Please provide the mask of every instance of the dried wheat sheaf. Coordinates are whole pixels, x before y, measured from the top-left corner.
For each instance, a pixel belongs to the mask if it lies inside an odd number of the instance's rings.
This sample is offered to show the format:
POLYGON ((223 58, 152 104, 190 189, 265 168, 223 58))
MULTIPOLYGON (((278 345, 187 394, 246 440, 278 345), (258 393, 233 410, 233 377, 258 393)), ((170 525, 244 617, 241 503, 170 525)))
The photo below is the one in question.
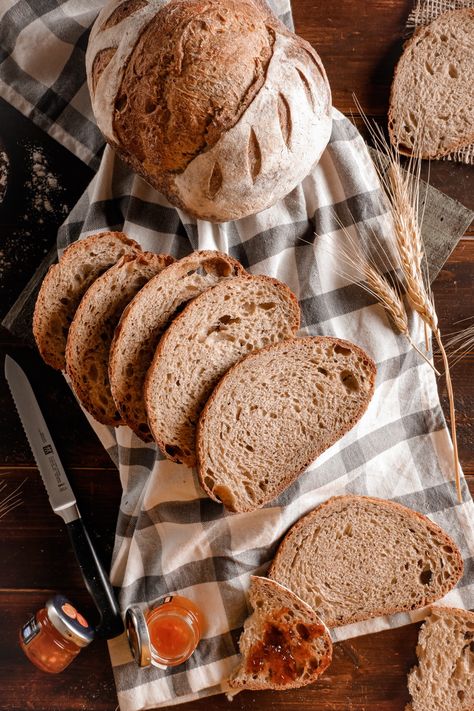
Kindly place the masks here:
POLYGON ((382 197, 386 205, 390 228, 383 243, 369 223, 364 229, 369 229, 372 244, 376 244, 376 251, 381 259, 375 260, 367 248, 367 242, 362 239, 355 219, 351 229, 346 228, 336 216, 336 220, 345 239, 345 244, 338 242, 336 247, 332 239, 319 237, 317 244, 333 253, 336 272, 342 277, 356 283, 379 302, 387 314, 394 328, 408 339, 411 345, 430 365, 436 374, 440 375, 429 356, 428 330, 432 332, 442 358, 449 402, 451 433, 453 445, 453 468, 458 500, 462 503, 462 498, 456 429, 456 422, 453 390, 448 359, 443 343, 430 284, 421 229, 423 212, 420 208, 420 181, 421 159, 414 155, 402 169, 402 160, 397 150, 388 144, 380 127, 370 124, 356 100, 359 112, 367 127, 378 152, 379 160, 373 161, 382 189, 382 197), (425 327, 425 353, 414 343, 409 330, 406 302, 420 316, 425 327))

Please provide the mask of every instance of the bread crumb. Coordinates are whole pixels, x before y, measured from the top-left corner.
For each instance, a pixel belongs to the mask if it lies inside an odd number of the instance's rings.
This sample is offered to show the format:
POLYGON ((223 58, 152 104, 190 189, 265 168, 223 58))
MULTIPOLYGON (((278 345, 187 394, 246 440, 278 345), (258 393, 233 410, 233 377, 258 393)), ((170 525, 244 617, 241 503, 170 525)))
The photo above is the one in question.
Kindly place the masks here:
MULTIPOLYGON (((32 146, 29 150, 29 169, 31 177, 24 185, 29 194, 30 198, 30 210, 32 210, 39 224, 43 224, 46 213, 58 215, 62 215, 67 213, 68 209, 67 205, 63 202, 62 197, 64 189, 59 183, 57 176, 51 171, 48 160, 42 148, 38 146, 32 146)), ((26 220, 32 215, 26 213, 23 218, 26 220)))
POLYGON ((4 151, 0 151, 0 202, 2 202, 4 195, 6 191, 7 184, 9 171, 9 160, 8 156, 4 151))

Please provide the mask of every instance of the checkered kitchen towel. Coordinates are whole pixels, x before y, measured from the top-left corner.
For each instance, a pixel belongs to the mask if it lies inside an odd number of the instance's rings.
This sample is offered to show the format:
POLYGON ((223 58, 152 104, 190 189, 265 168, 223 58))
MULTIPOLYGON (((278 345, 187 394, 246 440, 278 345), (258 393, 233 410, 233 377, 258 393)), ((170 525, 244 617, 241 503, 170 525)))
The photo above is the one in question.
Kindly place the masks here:
MULTIPOLYGON (((463 478, 463 505, 457 503, 452 475, 452 447, 440 407, 434 374, 402 337, 395 334, 380 307, 363 290, 340 275, 346 268, 337 246, 345 241, 337 220, 347 226, 355 238, 373 242, 372 229, 385 244, 391 237, 380 196, 379 187, 366 146, 352 124, 335 109, 331 141, 318 165, 300 186, 275 206, 253 217, 217 225, 195 220, 171 207, 164 198, 130 172, 107 147, 96 176, 59 233, 59 249, 80 237, 103 229, 122 229, 148 249, 180 257, 196 249, 220 249, 239 259, 252 274, 264 273, 284 280, 299 297, 302 313, 302 334, 324 334, 350 339, 366 349, 378 364, 376 392, 366 414, 354 429, 320 457, 285 493, 265 508, 254 513, 230 515, 202 494, 194 471, 162 459, 155 446, 142 444, 128 428, 108 429, 90 420, 119 468, 123 489, 111 575, 123 609, 131 603, 148 604, 168 592, 179 592, 196 601, 208 615, 206 632, 195 654, 185 665, 166 670, 136 668, 123 637, 110 643, 110 649, 121 710, 131 711, 169 705, 220 692, 221 684, 237 662, 237 638, 247 611, 245 595, 252 572, 264 574, 282 536, 298 518, 329 497, 349 492, 389 498, 428 515, 450 533, 461 548, 466 564, 464 579, 446 600, 455 606, 474 607, 474 507, 463 478)), ((2 95, 86 161, 95 167, 101 139, 93 123, 81 69, 88 28, 101 2, 40 0, 10 4, 1 21, 6 48, 0 66, 2 95), (36 38, 34 53, 28 42, 36 38)), ((341 628, 333 634, 338 639, 405 624, 422 616, 420 612, 412 615, 398 615, 341 628)), ((456 222, 458 233, 471 216, 437 194, 445 209, 443 225, 456 222)), ((424 340, 420 322, 413 315, 410 326, 414 341, 424 340)), ((283 0, 275 7, 288 25, 292 21, 288 4, 283 0)), ((427 220, 437 210, 426 209, 427 220)))

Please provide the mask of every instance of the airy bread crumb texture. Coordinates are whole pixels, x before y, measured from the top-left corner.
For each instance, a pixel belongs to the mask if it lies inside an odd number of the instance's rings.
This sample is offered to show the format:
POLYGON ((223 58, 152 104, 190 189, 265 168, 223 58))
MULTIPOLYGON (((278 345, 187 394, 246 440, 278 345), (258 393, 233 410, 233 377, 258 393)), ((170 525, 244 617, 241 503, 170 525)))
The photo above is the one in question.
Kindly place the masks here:
POLYGON ((428 25, 419 29, 407 44, 395 72, 391 93, 389 117, 389 128, 391 141, 403 153, 420 155, 424 158, 438 158, 473 142, 474 136, 474 9, 467 8, 444 13, 428 25))
POLYGON ((65 250, 58 263, 50 267, 41 287, 36 301, 33 319, 33 331, 38 349, 44 361, 56 369, 65 369, 65 356, 66 344, 69 328, 82 297, 94 280, 126 254, 142 253, 139 244, 120 232, 104 232, 95 234, 73 243, 65 250))
POLYGON ((126 308, 115 331, 110 352, 109 373, 112 395, 123 420, 145 443, 153 440, 148 424, 144 396, 145 378, 161 336, 174 318, 180 313, 188 302, 219 282, 245 273, 240 264, 227 255, 216 251, 199 251, 189 255, 169 266, 150 280, 138 293, 126 308))
POLYGON ((197 444, 199 477, 203 487, 212 498, 223 503, 231 511, 243 512, 253 510, 272 500, 301 474, 312 461, 350 429, 363 414, 373 394, 375 377, 375 365, 368 355, 354 344, 330 337, 297 338, 270 347, 245 359, 222 379, 206 406, 199 423, 197 444))
POLYGON ((421 608, 444 596, 459 580, 463 571, 462 557, 454 541, 440 528, 424 516, 398 504, 380 499, 354 496, 342 496, 331 499, 301 519, 284 538, 272 564, 269 575, 298 593, 322 618, 330 628, 384 615, 421 608))
POLYGON ((408 688, 413 700, 406 711, 473 711, 474 707, 474 613, 460 609, 440 607, 433 607, 430 615, 421 628, 417 647, 418 665, 408 674, 408 688))
POLYGON ((269 277, 248 275, 221 282, 191 301, 172 323, 160 341, 145 382, 145 399, 149 425, 155 441, 168 458, 193 466, 196 461, 195 445, 196 425, 200 414, 215 385, 228 369, 250 352, 281 340, 291 338, 299 327, 299 307, 295 297, 285 284, 269 277))
POLYGON ((75 393, 83 406, 95 419, 103 424, 116 426, 122 423, 120 414, 117 410, 111 392, 108 374, 109 351, 115 329, 125 307, 147 281, 173 261, 171 256, 144 252, 138 256, 126 255, 116 264, 95 280, 82 299, 69 330, 66 351, 66 367, 75 393))
POLYGON ((239 644, 242 660, 238 668, 234 671, 229 680, 230 688, 255 690, 274 689, 278 690, 301 687, 313 682, 326 670, 332 660, 332 645, 328 630, 312 609, 292 592, 274 581, 252 575, 249 597, 254 613, 245 621, 239 644))

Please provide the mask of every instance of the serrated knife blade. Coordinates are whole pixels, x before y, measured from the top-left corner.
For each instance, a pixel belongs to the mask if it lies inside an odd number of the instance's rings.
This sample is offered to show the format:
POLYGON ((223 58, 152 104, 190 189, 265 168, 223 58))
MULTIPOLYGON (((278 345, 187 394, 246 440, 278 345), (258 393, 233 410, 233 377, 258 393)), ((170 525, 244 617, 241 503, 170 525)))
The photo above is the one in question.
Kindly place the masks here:
POLYGON ((53 511, 59 515, 67 522, 79 517, 75 497, 60 460, 55 446, 29 381, 23 370, 8 354, 5 359, 5 376, 8 384, 24 430, 47 492, 53 511))
POLYGON ((98 557, 82 519, 76 503, 76 498, 68 480, 33 390, 25 373, 15 360, 7 355, 5 359, 5 376, 26 435, 48 495, 53 511, 64 519, 86 586, 100 614, 100 622, 96 629, 97 635, 109 639, 122 633, 124 628, 120 612, 111 583, 98 557))

